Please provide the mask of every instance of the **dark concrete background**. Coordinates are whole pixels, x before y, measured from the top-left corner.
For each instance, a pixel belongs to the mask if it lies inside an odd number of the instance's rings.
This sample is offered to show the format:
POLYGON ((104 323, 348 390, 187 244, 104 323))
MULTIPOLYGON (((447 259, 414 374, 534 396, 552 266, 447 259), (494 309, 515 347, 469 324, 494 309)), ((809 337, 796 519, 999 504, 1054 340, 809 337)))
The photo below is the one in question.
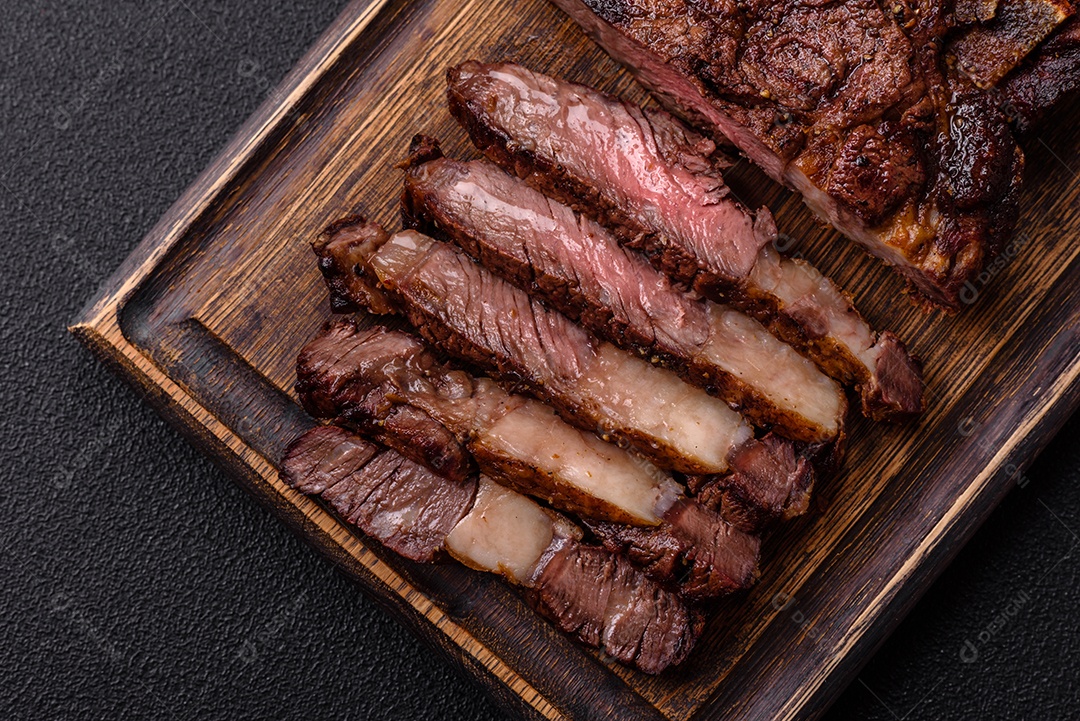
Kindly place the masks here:
MULTIPOLYGON (((344 1, 246 3, 240 0, 72 0, 5 4, 0 12, 0 224, 6 249, 0 286, 2 469, 0 516, 0 718, 221 718, 500 719, 500 712, 312 553, 180 438, 64 331, 67 322, 343 7, 344 1)), ((1074 555, 1080 522, 1080 418, 1074 418, 1028 472, 1026 487, 1014 491, 836 705, 829 719, 1078 718, 1078 555, 1074 555)))

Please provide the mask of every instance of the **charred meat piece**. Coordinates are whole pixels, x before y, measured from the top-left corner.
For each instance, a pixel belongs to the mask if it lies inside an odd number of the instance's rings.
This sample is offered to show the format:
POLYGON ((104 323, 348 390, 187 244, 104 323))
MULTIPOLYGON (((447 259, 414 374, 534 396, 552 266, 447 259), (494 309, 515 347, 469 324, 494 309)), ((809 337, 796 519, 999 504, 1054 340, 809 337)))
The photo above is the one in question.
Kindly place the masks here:
POLYGON ((957 0, 954 9, 957 25, 969 25, 977 23, 986 23, 994 18, 1000 4, 999 0, 957 0))
POLYGON ((733 543, 741 544, 741 533, 734 524, 716 524, 715 513, 696 501, 682 499, 674 504, 665 516, 665 525, 656 531, 628 525, 586 521, 586 525, 601 541, 605 548, 615 553, 625 554, 649 575, 658 578, 683 578, 679 591, 688 598, 704 599, 716 596, 716 588, 731 588, 728 573, 730 549, 733 543), (695 573, 683 574, 680 569, 689 563, 695 573))
MULTIPOLYGON (((462 481, 475 473, 475 465, 470 454, 447 427, 416 407, 398 405, 377 393, 368 393, 350 409, 354 418, 377 419, 366 434, 378 442, 396 448, 414 461, 425 464, 438 473, 453 480, 462 481)), ((321 418, 334 418, 337 412, 338 400, 342 394, 351 392, 357 365, 369 361, 368 349, 359 349, 341 342, 342 337, 352 337, 352 326, 338 324, 330 327, 301 351, 297 365, 305 371, 298 376, 296 389, 310 415, 321 418)), ((412 346, 403 339, 398 350, 409 350, 412 346)), ((387 347, 388 352, 393 353, 395 349, 387 347)), ((376 361, 390 361, 390 357, 376 361)))
MULTIPOLYGON (((372 394, 387 401, 382 410, 389 414, 394 406, 413 406, 447 427, 475 458, 480 470, 498 481, 586 518, 655 528, 657 542, 673 534, 680 538, 685 526, 666 521, 670 512, 675 520, 686 502, 677 484, 646 461, 563 423, 542 403, 509 394, 486 378, 476 378, 438 363, 423 343, 401 332, 375 328, 361 332, 351 320, 336 323, 306 349, 298 369, 298 388, 310 389, 323 385, 320 369, 328 367, 322 357, 349 358, 354 370, 347 383, 339 385, 328 414, 324 403, 313 402, 311 390, 301 390, 301 399, 310 412, 336 418, 366 433, 380 426, 380 419, 368 413, 372 394)), ((709 550, 708 558, 696 556, 689 541, 679 564, 680 575, 694 597, 710 597, 748 585, 755 579, 759 540, 731 527, 717 513, 700 508, 722 546, 709 550)), ((386 438, 387 443, 405 453, 410 438, 386 438)))
MULTIPOLYGON (((900 419, 922 411, 921 370, 894 334, 876 334, 861 317, 845 294, 808 262, 783 258, 770 243, 777 235, 765 209, 755 219, 729 197, 703 139, 671 149, 673 134, 659 132, 657 121, 662 116, 667 127, 679 121, 660 112, 651 114, 586 87, 568 83, 511 64, 485 65, 469 62, 448 71, 450 108, 485 154, 540 190, 607 225, 623 245, 643 251, 658 270, 704 296, 728 302, 763 323, 776 335, 816 362, 830 377, 859 388, 864 414, 877 419, 900 419), (761 243, 728 240, 751 235, 751 226, 761 235, 761 243)), ((684 128, 681 139, 694 135, 684 128)))
POLYGON ((799 192, 812 211, 900 272, 927 304, 960 311, 960 291, 1000 249, 1016 225, 1023 156, 999 107, 958 73, 946 73, 943 47, 953 23, 943 7, 934 2, 878 3, 868 0, 804 3, 705 4, 683 0, 554 0, 615 58, 625 64, 664 104, 693 124, 722 135, 774 179, 799 192))
POLYGON ((380 227, 365 225, 360 217, 347 217, 327 227, 311 245, 319 260, 319 267, 330 292, 331 309, 335 312, 353 312, 362 307, 376 314, 387 314, 391 309, 388 301, 375 284, 361 284, 351 283, 352 276, 366 267, 365 260, 389 237, 380 227), (350 297, 350 293, 358 297, 354 300, 350 297))
POLYGON ((309 431, 291 444, 281 464, 284 481, 304 493, 321 496, 343 518, 399 554, 417 561, 430 561, 443 551, 473 569, 496 573, 525 588, 532 605, 564 631, 573 633, 585 644, 602 649, 618 661, 655 675, 687 657, 701 631, 700 617, 675 594, 643 576, 626 559, 599 548, 581 545, 581 532, 569 520, 544 509, 531 500, 482 477, 461 483, 444 478, 400 455, 336 426, 322 426, 309 431))
POLYGON ((789 520, 807 511, 813 478, 808 472, 779 475, 771 469, 800 467, 809 464, 808 458, 796 456, 790 444, 770 434, 754 444, 749 444, 732 457, 732 472, 727 475, 690 477, 689 487, 701 504, 719 511, 726 518, 742 528, 761 528, 776 520, 789 520), (791 478, 802 479, 792 484, 791 478))
POLYGON ((950 45, 950 51, 955 57, 958 70, 968 76, 980 89, 994 87, 1073 13, 1072 4, 1066 0, 1002 0, 993 21, 985 25, 970 28, 950 45))
POLYGON ((1057 104, 1080 88, 1080 16, 1074 15, 1048 40, 1039 47, 1017 71, 1006 77, 1005 81, 999 86, 1005 99, 1004 106, 1018 132, 1025 136, 1038 126, 1057 104))
POLYGON ((355 525, 390 549, 412 560, 424 562, 433 560, 444 546, 447 537, 472 508, 477 487, 475 477, 453 482, 396 453, 370 443, 343 429, 332 426, 320 426, 306 433, 290 445, 282 462, 282 477, 289 485, 306 494, 319 495, 345 520, 355 525))
POLYGON ((628 351, 658 360, 687 380, 738 406, 764 410, 752 419, 766 424, 795 415, 801 425, 817 426, 829 438, 841 427, 845 404, 842 390, 811 363, 778 340, 756 321, 730 308, 694 300, 672 287, 665 276, 625 249, 595 223, 579 218, 566 206, 554 202, 521 181, 484 162, 462 163, 442 158, 411 168, 405 183, 406 214, 417 224, 450 238, 489 269, 544 300, 597 335, 628 351))

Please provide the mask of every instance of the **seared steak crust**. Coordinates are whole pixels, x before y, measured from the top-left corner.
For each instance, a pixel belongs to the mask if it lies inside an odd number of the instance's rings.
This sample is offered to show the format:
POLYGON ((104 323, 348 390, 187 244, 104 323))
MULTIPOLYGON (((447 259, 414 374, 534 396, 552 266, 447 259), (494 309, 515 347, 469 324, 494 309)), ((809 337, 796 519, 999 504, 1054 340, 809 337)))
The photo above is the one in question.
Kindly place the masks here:
POLYGON ((954 56, 957 69, 972 80, 981 89, 994 87, 1074 12, 1070 0, 1004 0, 997 9, 992 22, 970 28, 952 42, 948 52, 954 56))
POLYGON ((813 211, 901 272, 927 303, 953 310, 961 309, 960 291, 999 249, 1015 225, 1023 155, 1012 136, 998 133, 1004 114, 961 73, 946 72, 943 47, 954 22, 952 14, 931 0, 879 4, 871 0, 845 0, 827 3, 749 2, 693 3, 682 0, 554 0, 616 58, 624 63, 676 113, 725 136, 775 180, 799 191, 813 211), (985 162, 973 163, 970 152, 975 147, 985 162))
POLYGON ((1026 137, 1043 121, 1057 104, 1080 88, 1080 17, 1073 15, 1052 37, 1036 50, 1018 70, 1007 77, 1001 85, 1005 108, 1018 132, 1026 137))

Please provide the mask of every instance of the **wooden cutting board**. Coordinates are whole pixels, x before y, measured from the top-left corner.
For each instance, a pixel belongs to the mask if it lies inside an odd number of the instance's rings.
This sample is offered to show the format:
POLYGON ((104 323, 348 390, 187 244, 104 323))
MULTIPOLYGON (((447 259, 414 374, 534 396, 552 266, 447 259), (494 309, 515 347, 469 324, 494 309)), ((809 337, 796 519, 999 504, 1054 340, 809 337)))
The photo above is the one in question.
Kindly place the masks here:
MULTIPOLYGON (((564 16, 545 1, 359 0, 350 5, 218 158, 147 236, 72 327, 74 333, 141 391, 155 407, 299 534, 358 581, 411 629, 485 686, 507 708, 526 718, 625 719, 813 718, 825 709, 1020 476, 1023 468, 1078 405, 1080 365, 1080 200, 1079 128, 1073 121, 1058 122, 1028 148, 1029 179, 1019 235, 970 291, 972 306, 959 316, 924 315, 906 300, 900 280, 831 231, 816 224, 800 201, 742 162, 728 176, 735 191, 749 206, 768 204, 791 245, 850 290, 872 325, 897 331, 925 361, 930 409, 918 424, 894 428, 853 419, 848 460, 841 476, 820 484, 815 513, 790 524, 765 544, 762 581, 749 594, 720 603, 693 655, 684 665, 655 679, 634 673, 578 646, 532 613, 513 590, 494 578, 453 565, 425 567, 401 560, 337 521, 323 506, 286 488, 275 471, 284 444, 309 424, 292 394, 295 353, 329 316, 326 294, 307 243, 326 223, 357 210, 394 228, 401 173, 393 168, 416 131, 442 138, 449 155, 475 155, 443 105, 443 73, 447 65, 468 59, 509 59, 643 101, 645 94, 564 16)), ((1057 117, 1076 118, 1076 103, 1057 117)))

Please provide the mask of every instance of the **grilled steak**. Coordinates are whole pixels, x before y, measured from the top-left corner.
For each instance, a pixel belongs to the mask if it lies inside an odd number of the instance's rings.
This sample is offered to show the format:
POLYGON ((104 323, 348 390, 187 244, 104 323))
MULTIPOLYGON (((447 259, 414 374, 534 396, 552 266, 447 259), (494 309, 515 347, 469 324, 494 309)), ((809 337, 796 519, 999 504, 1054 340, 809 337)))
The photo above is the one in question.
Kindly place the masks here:
MULTIPOLYGON (((439 314, 433 320, 423 311, 415 312, 429 341, 440 345, 450 334, 459 356, 500 374, 515 386, 523 380, 539 395, 563 409, 562 416, 586 430, 599 429, 605 437, 629 444, 664 468, 692 474, 704 474, 711 480, 740 490, 737 498, 761 498, 761 490, 749 487, 761 484, 787 489, 786 502, 738 514, 729 503, 731 516, 759 520, 796 515, 806 510, 815 472, 806 459, 813 452, 816 463, 822 459, 822 451, 810 448, 797 456, 789 441, 774 437, 770 443, 789 446, 789 453, 760 453, 755 450, 760 444, 742 417, 715 400, 640 359, 594 341, 566 319, 517 293, 490 297, 483 288, 506 288, 505 284, 487 284, 483 273, 478 279, 464 273, 474 267, 465 263, 459 280, 476 282, 439 292, 439 297, 471 297, 469 307, 439 314), (626 388, 639 389, 632 396, 624 392, 626 388), (672 415, 675 406, 683 411, 672 415)), ((377 277, 368 258, 357 264, 348 244, 319 260, 323 267, 335 267, 335 278, 351 276, 350 282, 330 289, 356 288, 350 297, 361 303, 368 296, 362 287, 377 277)), ((460 454, 434 430, 427 430, 433 459, 460 454)), ((371 249, 370 237, 386 238, 380 228, 371 227, 367 236, 353 229, 346 231, 355 243, 371 249)), ((833 441, 829 449, 838 456, 843 446, 833 441)), ((424 449, 423 439, 418 439, 411 452, 424 449)), ((400 297, 402 304, 409 307, 411 297, 400 297)), ((434 308, 436 294, 428 294, 434 308)), ((405 419, 414 415, 402 408, 405 419)))
POLYGON ((755 420, 767 422, 793 413, 803 415, 802 423, 816 423, 828 432, 838 428, 845 404, 841 389, 811 363, 778 340, 753 319, 727 307, 696 301, 673 288, 664 276, 639 257, 623 249, 595 223, 579 220, 572 211, 485 162, 463 163, 442 158, 415 166, 405 178, 405 204, 412 223, 448 236, 489 269, 544 300, 597 335, 628 351, 655 358, 691 383, 706 388, 732 403, 777 410, 755 420))
POLYGON ((810 264, 781 257, 768 241, 775 239, 775 228, 765 209, 754 219, 729 197, 710 154, 712 145, 683 126, 681 134, 659 130, 679 123, 665 113, 648 113, 591 89, 551 78, 512 64, 485 66, 471 61, 448 71, 448 95, 452 112, 468 130, 476 145, 494 160, 549 195, 609 226, 624 245, 644 251, 659 270, 702 295, 731 303, 768 326, 773 333, 801 351, 834 378, 859 388, 864 413, 873 418, 900 418, 922 411, 921 371, 894 334, 875 334, 841 291, 810 264), (762 243, 750 243, 750 226, 756 228, 762 243))
POLYGON ((477 488, 475 476, 459 481, 450 481, 392 451, 381 448, 337 427, 321 426, 306 433, 290 445, 282 462, 282 477, 289 485, 306 494, 320 495, 344 520, 355 525, 390 549, 410 559, 423 562, 434 560, 445 544, 447 536, 472 508, 477 488))
POLYGON ((1003 104, 1009 112, 1014 125, 1022 135, 1029 135, 1060 101, 1080 88, 1080 17, 1073 15, 1052 37, 1036 50, 1018 70, 1007 77, 999 88, 1005 99, 1003 104))
POLYGON ((1004 0, 997 9, 992 22, 970 28, 951 44, 950 52, 954 55, 957 69, 966 75, 980 88, 986 89, 995 86, 1056 29, 1073 11, 1071 3, 1066 0, 1004 0))
MULTIPOLYGON (((380 426, 380 417, 370 414, 374 407, 389 415, 395 406, 411 405, 442 424, 473 454, 481 471, 521 492, 540 497, 560 508, 591 519, 658 528, 644 532, 660 543, 672 538, 681 541, 683 550, 678 568, 688 595, 708 598, 749 584, 755 579, 759 540, 735 529, 714 512, 701 508, 693 525, 684 519, 684 507, 696 504, 683 498, 679 487, 650 463, 565 424, 540 402, 508 394, 488 379, 474 377, 439 364, 421 342, 405 334, 378 328, 360 332, 351 320, 332 324, 304 353, 298 372, 301 399, 312 414, 335 417, 365 433, 380 426), (354 370, 331 399, 332 411, 309 390, 325 385, 320 370, 328 367, 324 357, 346 358, 354 370), (696 548, 690 533, 701 535, 702 519, 716 544, 707 548, 696 548)), ((408 438, 385 438, 398 451, 415 453, 408 438)))
POLYGON ((1023 156, 996 104, 960 73, 945 72, 943 47, 954 18, 936 1, 879 4, 870 0, 703 5, 682 0, 554 0, 609 52, 632 70, 667 106, 693 123, 725 136, 772 178, 800 192, 812 211, 900 272, 929 304, 959 311, 961 289, 1000 248, 1015 226, 1023 156))
POLYGON ((581 531, 565 518, 539 507, 536 503, 483 477, 460 483, 442 477, 390 450, 385 450, 339 427, 323 426, 309 431, 291 444, 282 463, 282 479, 305 494, 320 495, 344 519, 393 550, 416 561, 432 561, 442 550, 473 569, 496 573, 527 589, 528 601, 564 631, 574 633, 585 644, 603 649, 618 661, 654 675, 687 657, 701 631, 701 618, 676 595, 646 578, 624 558, 596 547, 581 545, 581 531))
MULTIPOLYGON (((662 370, 604 343, 597 343, 565 317, 551 311, 450 248, 419 234, 407 232, 398 234, 367 261, 372 267, 356 267, 351 280, 355 288, 381 276, 387 297, 392 297, 430 342, 502 376, 511 384, 524 383, 582 428, 593 429, 631 445, 663 467, 687 473, 721 473, 729 468, 729 456, 751 440, 752 429, 735 412, 662 370), (628 387, 639 389, 631 398, 623 392, 628 387), (676 405, 685 412, 674 416, 669 410, 676 405)), ((376 227, 368 231, 373 235, 382 232, 376 227)), ((349 297, 362 299, 360 291, 349 297)))
POLYGON ((679 598, 646 579, 622 556, 595 547, 567 542, 548 559, 536 583, 536 592, 530 596, 539 612, 552 619, 561 630, 576 634, 585 644, 601 647, 614 658, 647 673, 656 674, 686 658, 700 633, 703 617, 685 606, 679 598))

